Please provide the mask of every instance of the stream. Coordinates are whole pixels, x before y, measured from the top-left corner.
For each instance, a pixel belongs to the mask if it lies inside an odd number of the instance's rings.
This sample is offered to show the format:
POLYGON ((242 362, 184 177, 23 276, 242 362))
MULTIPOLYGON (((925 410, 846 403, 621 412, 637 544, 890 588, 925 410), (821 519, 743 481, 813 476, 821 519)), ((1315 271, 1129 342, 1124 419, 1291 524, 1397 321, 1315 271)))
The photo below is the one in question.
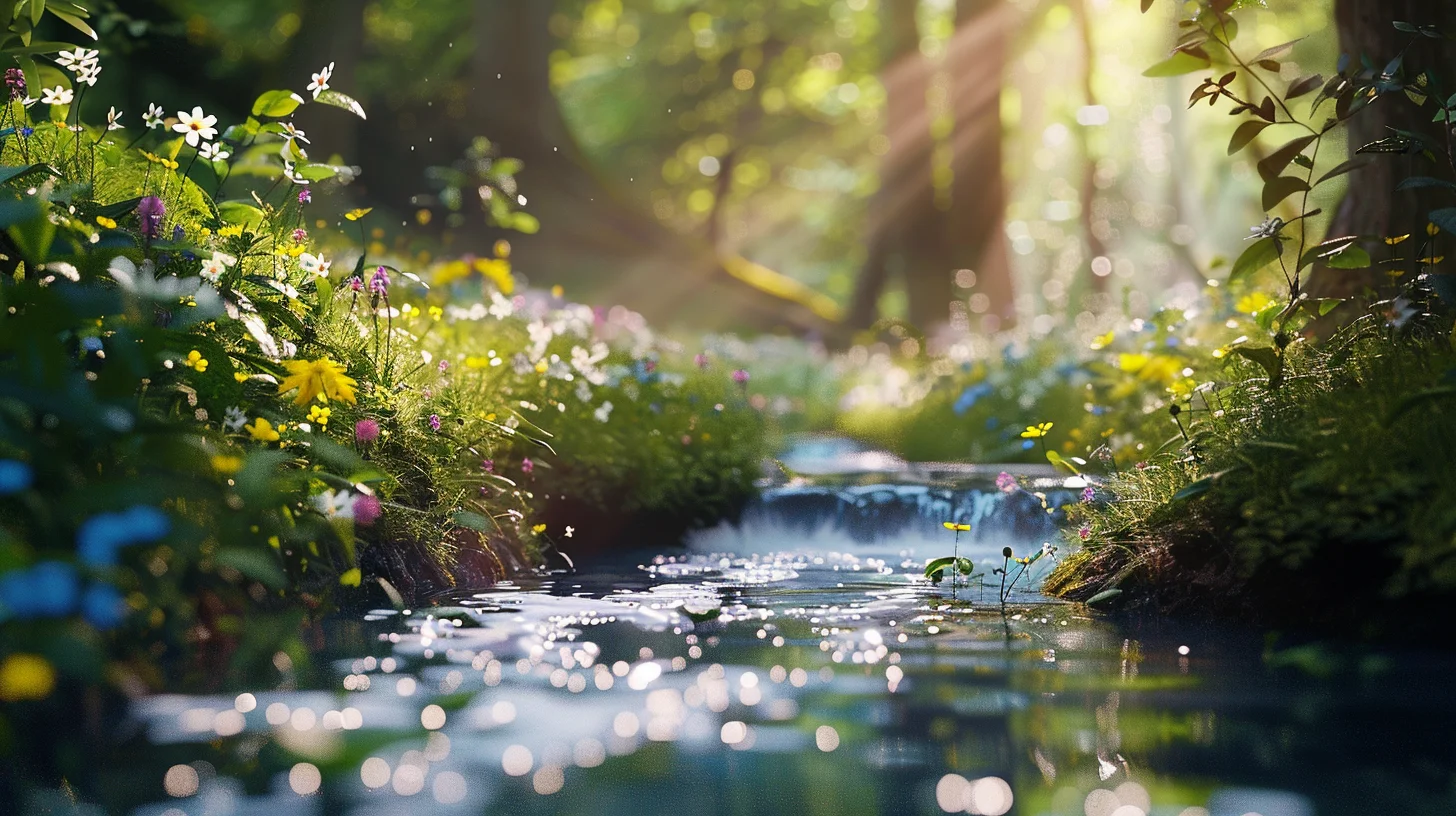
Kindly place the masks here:
POLYGON ((1338 644, 1271 646, 1263 632, 1177 621, 1112 622, 1083 607, 1048 601, 1024 578, 1002 611, 995 582, 952 587, 923 580, 924 561, 957 549, 990 573, 1007 545, 1021 554, 1058 539, 1047 509, 1076 500, 1079 486, 1045 471, 1019 471, 1021 488, 1007 492, 994 485, 998 468, 916 466, 832 440, 809 440, 784 457, 795 477, 778 477, 738 523, 697 533, 685 548, 654 548, 440 599, 440 606, 333 619, 317 656, 325 679, 304 684, 280 654, 278 683, 221 696, 159 695, 134 703, 119 739, 129 760, 110 771, 146 793, 145 801, 108 803, 108 811, 143 816, 393 816, 405 814, 795 814, 1038 814, 1070 816, 1281 816, 1456 813, 1456 710, 1449 686, 1456 661, 1439 651, 1374 652, 1338 644), (974 525, 956 543, 947 519, 974 525))

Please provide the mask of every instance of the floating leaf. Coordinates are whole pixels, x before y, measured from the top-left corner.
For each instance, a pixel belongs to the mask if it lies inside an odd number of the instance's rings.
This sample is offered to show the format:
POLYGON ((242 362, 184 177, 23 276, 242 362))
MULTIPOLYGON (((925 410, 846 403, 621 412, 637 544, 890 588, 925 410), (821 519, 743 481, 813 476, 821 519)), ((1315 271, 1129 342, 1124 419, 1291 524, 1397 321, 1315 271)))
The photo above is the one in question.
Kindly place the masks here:
POLYGON ((1361 269, 1368 268, 1372 262, 1369 253, 1361 247, 1355 244, 1351 244, 1337 252, 1324 257, 1324 264, 1328 267, 1334 269, 1361 269))

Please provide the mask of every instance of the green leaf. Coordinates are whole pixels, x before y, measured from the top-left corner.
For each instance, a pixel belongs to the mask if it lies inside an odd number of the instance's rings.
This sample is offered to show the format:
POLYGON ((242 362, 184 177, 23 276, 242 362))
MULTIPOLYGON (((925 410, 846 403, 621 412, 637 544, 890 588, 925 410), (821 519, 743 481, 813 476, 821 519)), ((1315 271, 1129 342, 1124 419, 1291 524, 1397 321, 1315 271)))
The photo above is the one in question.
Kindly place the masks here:
POLYGON ((1179 51, 1167 59, 1154 65, 1143 72, 1143 76, 1151 78, 1161 78, 1178 76, 1196 72, 1207 69, 1211 63, 1209 59, 1184 51, 1179 51))
POLYGON ((1341 298, 1324 298, 1317 301, 1318 306, 1317 311, 1318 315, 1322 317, 1327 315, 1345 301, 1341 298))
POLYGON ((302 166, 296 169, 297 175, 309 181, 320 181, 335 177, 339 173, 339 168, 333 165, 317 163, 312 163, 302 166))
POLYGON ((1287 143, 1259 162, 1257 168, 1265 182, 1271 181, 1278 177, 1283 171, 1302 151, 1316 140, 1315 136, 1306 134, 1287 143))
POLYGON ((1316 181, 1314 186, 1318 186, 1329 180, 1348 173, 1369 164, 1371 160, 1367 158, 1361 157, 1343 162, 1323 175, 1316 181))
POLYGON ((1291 176, 1281 176, 1267 181, 1263 189, 1261 203, 1265 211, 1270 211, 1276 208, 1278 204, 1292 195, 1309 191, 1310 188, 1306 180, 1291 176))
POLYGON ((534 234, 538 232, 540 227, 539 219, 527 213, 521 212, 517 212, 512 214, 510 226, 520 232, 526 234, 534 234))
POLYGON ((1121 589, 1113 588, 1098 593, 1090 598, 1086 602, 1087 605, 1093 605, 1113 599, 1124 593, 1121 589))
POLYGON ((1266 237, 1257 241, 1245 250, 1235 262, 1229 276, 1229 282, 1231 283, 1256 272, 1277 261, 1281 254, 1281 248, 1272 237, 1266 237))
POLYGON ((1456 208, 1442 208, 1428 213, 1428 218, 1430 222, 1434 224, 1443 232, 1449 235, 1456 235, 1456 208))
POLYGON ((1450 190, 1456 190, 1456 183, 1434 177, 1422 176, 1413 176, 1402 180, 1396 187, 1397 191, 1438 187, 1450 190))
POLYGON ((1261 60, 1274 59, 1278 59, 1292 52, 1294 46, 1304 38, 1300 38, 1285 43, 1268 48, 1261 52, 1252 59, 1256 62, 1261 60))
POLYGON ((1372 260, 1368 252, 1357 244, 1352 244, 1323 258, 1326 266, 1333 269, 1364 269, 1371 266, 1372 260))
POLYGON ((230 200, 217 203, 220 218, 226 223, 241 226, 247 229, 256 229, 262 224, 266 217, 262 210, 250 202, 239 200, 230 200))
POLYGON ((493 533, 498 532, 498 526, 492 520, 485 516, 471 511, 458 511, 452 519, 455 525, 483 533, 493 533))
POLYGON ((315 102, 348 110, 362 119, 367 119, 364 109, 356 100, 349 96, 334 90, 325 90, 315 98, 315 102))
POLYGON ((259 95, 252 106, 251 112, 252 116, 267 116, 276 118, 286 116, 294 112, 305 100, 296 93, 286 90, 271 90, 259 95))
POLYGON ((1076 466, 1057 452, 1053 450, 1048 450, 1045 455, 1047 459, 1053 466, 1060 467, 1064 467, 1076 475, 1080 475, 1080 472, 1076 466))
POLYGON ((87 35, 93 40, 99 39, 97 33, 79 16, 52 8, 51 13, 79 31, 87 35))
POLYGON ((1154 1, 1155 0, 1141 0, 1141 9, 1142 13, 1146 13, 1151 7, 1154 1))
POLYGON ((0 166, 0 183, 8 182, 28 175, 35 172, 46 172, 58 178, 61 177, 61 173, 50 165, 42 163, 37 163, 26 166, 0 166))
POLYGON ((1232 349, 1231 353, 1252 361, 1261 366, 1269 376, 1271 388, 1276 388, 1282 379, 1283 365, 1283 360, 1277 349, 1270 347, 1250 347, 1240 346, 1232 349))
MULTIPOLYGON (((4 49, 4 53, 8 56, 14 56, 44 54, 56 53, 65 50, 72 50, 77 47, 71 43, 55 41, 37 41, 22 47, 4 49)), ((29 74, 26 81, 30 81, 29 74)))
POLYGON ((1237 128, 1230 141, 1228 148, 1228 155, 1233 155, 1251 143, 1265 128, 1269 127, 1271 123, 1261 120, 1251 120, 1243 123, 1237 128))
POLYGON ((1191 483, 1175 493, 1170 500, 1172 502, 1181 502, 1186 501, 1206 493, 1212 489, 1214 485, 1215 478, 1211 476, 1202 478, 1191 483))
POLYGON ((46 5, 45 0, 29 0, 30 10, 30 18, 32 25, 38 25, 45 14, 46 5))
POLYGON ((1285 100, 1292 100, 1305 95, 1324 85, 1325 80, 1320 74, 1315 74, 1303 78, 1291 84, 1285 95, 1285 100))
POLYGON ((257 581, 270 589, 284 589, 287 584, 287 577, 277 556, 272 552, 259 548, 253 549, 237 547, 227 547, 219 550, 213 559, 218 566, 232 567, 248 578, 257 581))

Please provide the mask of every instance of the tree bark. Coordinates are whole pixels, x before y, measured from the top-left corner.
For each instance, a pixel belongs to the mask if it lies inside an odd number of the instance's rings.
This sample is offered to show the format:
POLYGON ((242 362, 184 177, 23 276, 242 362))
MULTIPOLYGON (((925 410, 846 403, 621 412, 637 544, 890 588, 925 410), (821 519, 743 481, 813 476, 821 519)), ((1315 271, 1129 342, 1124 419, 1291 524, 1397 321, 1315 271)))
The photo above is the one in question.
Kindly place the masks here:
MULTIPOLYGON (((1441 206, 1441 196, 1429 190, 1395 191, 1400 180, 1408 176, 1431 175, 1450 179, 1451 171, 1445 156, 1434 166, 1418 156, 1376 154, 1372 162, 1349 174, 1349 191, 1334 214, 1328 235, 1333 236, 1362 234, 1390 237, 1408 234, 1412 237, 1396 247, 1411 273, 1417 270, 1416 259, 1432 254, 1426 243, 1427 212, 1441 206)), ((1404 50, 1407 77, 1429 69, 1448 84, 1453 78, 1452 67, 1456 65, 1456 44, 1397 31, 1391 24, 1396 21, 1435 25, 1445 32, 1456 31, 1456 6, 1424 0, 1337 0, 1334 11, 1342 50, 1357 67, 1363 55, 1381 67, 1404 50)), ((1440 124, 1431 122, 1432 106, 1418 107, 1401 94, 1386 95, 1348 121, 1348 138, 1351 155, 1361 146, 1392 135, 1392 128, 1423 134, 1439 145, 1448 144, 1440 124)), ((1315 266, 1305 291, 1318 298, 1356 298, 1367 291, 1380 293, 1390 267, 1374 267, 1367 270, 1340 270, 1315 266)), ((1378 262, 1392 251, 1376 240, 1368 248, 1378 262)), ((1348 320, 1362 313, 1352 306, 1331 316, 1348 320)))

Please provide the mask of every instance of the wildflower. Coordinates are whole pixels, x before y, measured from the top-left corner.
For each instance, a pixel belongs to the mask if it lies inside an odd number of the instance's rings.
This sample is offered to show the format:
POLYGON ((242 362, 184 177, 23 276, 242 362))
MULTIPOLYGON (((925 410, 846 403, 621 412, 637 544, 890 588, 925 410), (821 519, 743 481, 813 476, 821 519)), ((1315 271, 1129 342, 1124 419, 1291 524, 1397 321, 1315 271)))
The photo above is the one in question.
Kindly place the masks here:
POLYGON ((98 226, 108 229, 115 229, 117 225, 116 221, 106 216, 97 216, 95 220, 98 226))
POLYGON ((219 280, 221 276, 226 270, 226 266, 219 260, 214 258, 203 260, 199 275, 204 279, 212 283, 216 284, 219 280))
POLYGON ((1007 472, 1003 471, 998 474, 995 482, 996 486, 1002 493, 1010 493, 1020 488, 1016 478, 1007 472))
POLYGON ((493 461, 489 459, 486 459, 482 461, 481 467, 484 472, 489 473, 494 473, 494 466, 493 461))
POLYGON ((145 196, 138 204, 136 210, 142 234, 149 239, 155 239, 161 236, 161 223, 166 211, 163 201, 158 196, 145 196))
POLYGON ((731 378, 734 382, 740 385, 744 385, 749 381, 750 377, 749 373, 743 369, 737 369, 732 372, 731 378))
POLYGON ((1257 314, 1269 306, 1272 302, 1267 294, 1256 291, 1241 297, 1235 304, 1235 310, 1240 313, 1249 314, 1257 314))
POLYGON ((376 497, 367 495, 360 495, 353 500, 353 516, 356 523, 361 526, 370 526, 382 516, 382 505, 376 497))
POLYGON ((30 466, 24 462, 11 459, 0 459, 0 495, 11 495, 29 489, 33 482, 33 472, 30 466))
POLYGON ((296 388, 298 393, 294 400, 295 405, 305 405, 318 396, 323 403, 335 397, 351 404, 355 404, 354 387, 358 382, 346 375, 344 367, 325 356, 313 361, 288 361, 284 363, 290 374, 279 384, 278 393, 282 395, 296 388))
POLYGON ((522 462, 521 469, 525 474, 531 474, 535 468, 533 461, 529 458, 524 458, 522 462))
POLYGON ((1019 435, 1025 439, 1033 439, 1045 437, 1055 424, 1051 422, 1044 422, 1035 425, 1029 426, 1019 435))
POLYGON ((1270 217, 1266 214, 1265 220, 1260 224, 1250 228, 1251 235, 1244 240, 1251 240, 1265 238, 1278 238, 1282 228, 1287 224, 1281 218, 1275 217, 1270 217))
POLYGON ((1403 329, 1410 320, 1421 312, 1407 297, 1398 297, 1386 303, 1381 315, 1385 318, 1388 326, 1398 330, 1403 329))
POLYGON ((50 662, 38 655, 26 653, 14 653, 5 658, 4 662, 0 664, 0 699, 10 703, 25 700, 39 700, 48 697, 54 689, 56 681, 56 673, 50 662))
POLYGON ((147 151, 142 151, 143 156, 149 161, 160 165, 166 168, 174 170, 178 169, 179 165, 176 161, 157 155, 147 151))
POLYGON ((278 441, 280 437, 279 429, 275 429, 267 419, 260 417, 255 420, 253 424, 245 426, 247 431, 255 441, 264 442, 269 442, 278 441))
POLYGON ((357 276, 353 276, 348 280, 348 285, 351 291, 357 293, 361 291, 363 287, 363 281, 357 276))
MULTIPOLYGON (((433 305, 428 308, 427 313, 432 320, 439 320, 444 316, 444 311, 442 307, 433 305)), ((442 360, 442 366, 441 370, 443 371, 446 364, 442 360)))
POLYGON ((197 349, 190 351, 183 363, 187 367, 195 370, 200 373, 205 372, 208 366, 208 362, 197 349))
POLYGON ((155 541, 164 537, 171 531, 171 519, 159 509, 146 505, 136 505, 125 511, 98 514, 84 521, 77 532, 77 554, 85 564, 96 566, 115 566, 120 548, 140 543, 155 541))
POLYGON ((1081 499, 1082 503, 1091 503, 1095 497, 1095 490, 1089 486, 1084 488, 1081 494, 1081 499))
POLYGON ((355 429, 355 437, 357 442, 365 444, 371 443, 378 439, 380 432, 380 426, 376 420, 366 418, 356 422, 355 429))
POLYGON ((195 106, 190 114, 184 111, 179 111, 177 115, 179 120, 173 127, 173 131, 185 134, 185 139, 188 145, 195 148, 203 141, 211 141, 217 133, 215 126, 217 120, 216 116, 206 115, 200 106, 195 106))
MULTIPOLYGON (((356 587, 360 585, 362 578, 362 572, 360 568, 355 567, 341 573, 339 577, 339 582, 341 586, 356 587)), ((356 508, 356 521, 358 513, 356 508)))
POLYGON ((19 68, 10 68, 5 71, 5 83, 9 92, 9 99, 13 101, 26 98, 27 85, 23 71, 19 68))
POLYGON ((440 373, 444 373, 448 371, 449 367, 449 361, 442 360, 438 365, 438 370, 440 373))
POLYGON ((543 534, 547 530, 547 525, 543 523, 540 523, 535 525, 531 528, 533 533, 537 535, 543 534))
POLYGON ((1091 535, 1091 526, 1084 524, 1079 528, 1078 533, 1080 540, 1085 541, 1089 539, 1091 535))
POLYGON ((307 231, 302 228, 295 228, 292 233, 292 238, 295 243, 302 243, 307 239, 308 235, 307 231))
POLYGON ((318 405, 312 405, 308 415, 309 422, 315 422, 326 429, 328 423, 331 415, 331 408, 318 405))
POLYGON ((438 432, 441 428, 441 418, 436 414, 431 414, 428 421, 432 430, 438 432))
POLYGON ((310 253, 304 252, 299 257, 299 265, 301 270, 307 274, 311 274, 320 278, 327 278, 331 264, 321 255, 316 256, 310 253))
POLYGON ((70 89, 59 85, 54 88, 43 89, 41 102, 48 105, 67 105, 71 103, 74 97, 74 92, 70 89))
POLYGON ((697 353, 693 359, 695 366, 701 370, 705 370, 709 365, 709 359, 707 355, 703 353, 697 353))
POLYGON ((970 524, 947 521, 942 523, 942 526, 947 529, 959 532, 972 530, 970 524))
POLYGON ((87 588, 81 599, 81 612, 84 619, 98 630, 108 630, 114 628, 124 620, 127 612, 126 604, 119 591, 109 584, 96 583, 87 588))
POLYGON ((685 447, 689 446, 692 441, 692 437, 688 434, 684 434, 681 438, 681 444, 685 447))
POLYGON ((79 66, 76 75, 76 83, 83 84, 93 88, 97 80, 102 69, 98 62, 94 61, 79 66))
POLYGON ((228 455, 217 455, 212 457, 211 462, 213 469, 219 473, 226 474, 232 474, 237 472, 241 469, 244 460, 241 457, 228 455))
POLYGON ((231 153, 223 143, 217 143, 205 142, 198 147, 199 156, 201 159, 209 161, 224 161, 230 157, 231 153))
POLYGON ((222 424, 230 432, 237 432, 243 428, 247 423, 247 418, 245 413, 237 406, 230 406, 225 412, 222 424))
POLYGON ((311 203, 311 192, 307 189, 299 191, 297 198, 299 205, 311 203))
POLYGON ((349 491, 326 490, 314 497, 315 508, 323 515, 329 518, 353 519, 354 503, 349 491))
POLYGON ((78 70, 98 61, 99 51, 89 50, 78 46, 75 50, 70 52, 63 50, 58 53, 54 61, 61 67, 73 70, 78 70))
POLYGON ((12 615, 27 618, 59 617, 72 613, 80 591, 76 570, 69 564, 57 561, 46 561, 27 569, 12 569, 0 576, 0 607, 12 615))
POLYGON ((319 72, 312 74, 312 78, 306 89, 312 92, 313 98, 317 99, 319 95, 330 87, 328 83, 334 70, 335 62, 331 62, 319 72))
POLYGON ((389 283, 386 267, 382 266, 378 266, 375 272, 371 277, 369 284, 369 290, 372 296, 382 296, 387 295, 389 283))
POLYGON ((164 109, 159 105, 155 103, 151 103, 143 116, 144 125, 149 129, 153 129, 165 126, 164 113, 164 109))
POLYGON ((28 126, 20 127, 19 134, 24 138, 29 138, 34 132, 34 128, 28 126))
POLYGON ((280 125, 284 132, 285 139, 301 141, 306 144, 311 144, 311 142, 305 135, 304 131, 300 130, 291 122, 282 122, 280 125))

